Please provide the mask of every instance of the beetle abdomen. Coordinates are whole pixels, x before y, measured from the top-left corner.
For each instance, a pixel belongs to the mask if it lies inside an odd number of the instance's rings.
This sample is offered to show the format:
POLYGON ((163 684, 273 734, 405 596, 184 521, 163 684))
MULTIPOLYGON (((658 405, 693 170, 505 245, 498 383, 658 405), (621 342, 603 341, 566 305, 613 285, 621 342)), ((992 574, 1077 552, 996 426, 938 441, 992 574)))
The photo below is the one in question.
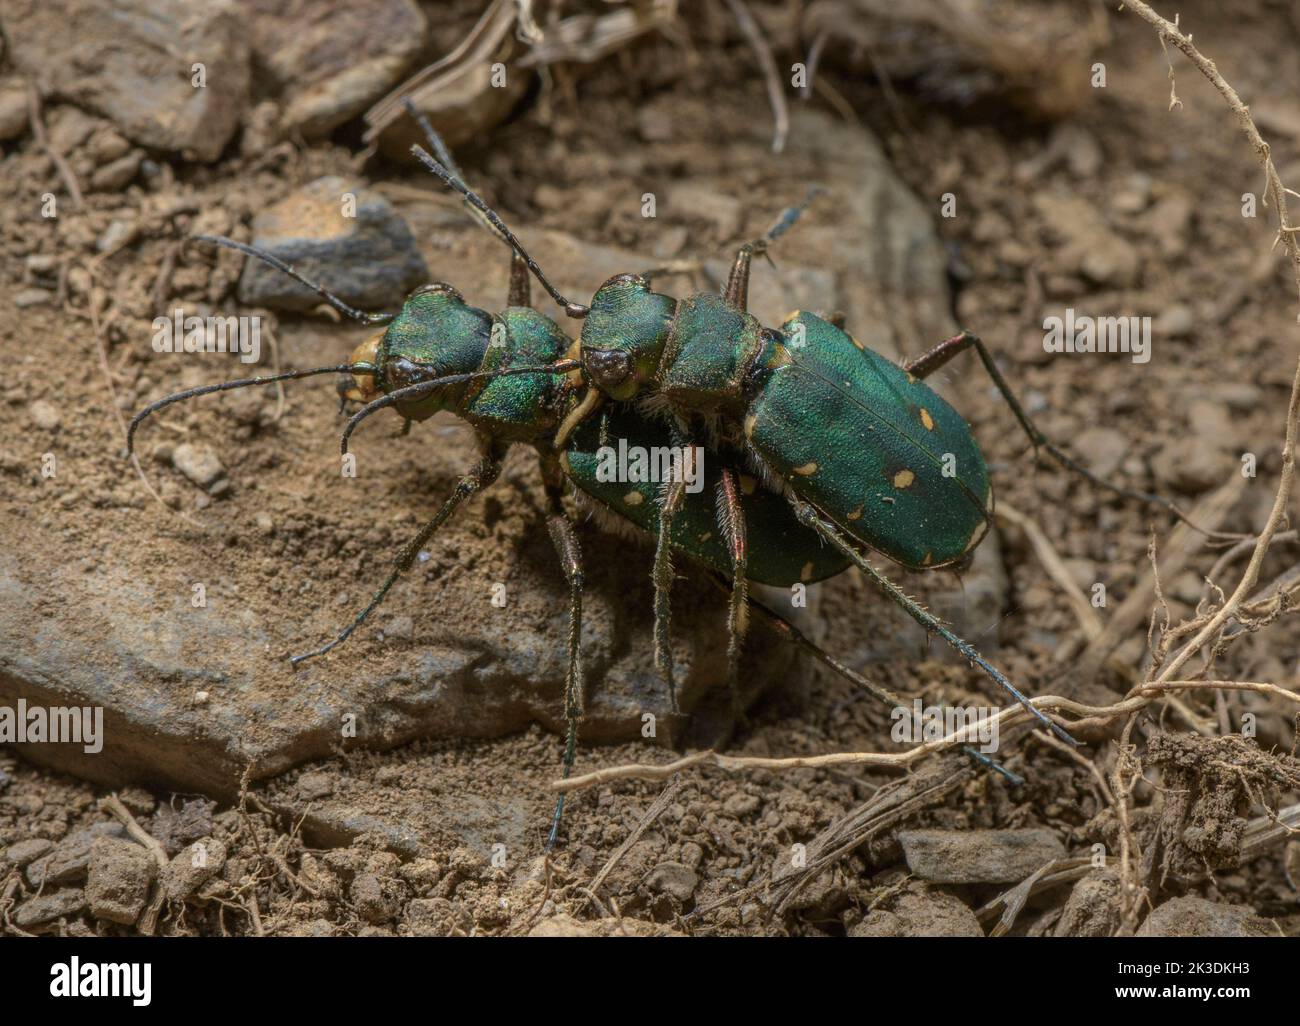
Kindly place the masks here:
POLYGON ((782 325, 785 341, 774 354, 770 376, 750 407, 744 430, 757 452, 788 485, 861 543, 912 569, 938 567, 958 561, 980 542, 991 520, 992 498, 988 472, 968 425, 956 411, 925 384, 815 315, 799 312, 782 325))

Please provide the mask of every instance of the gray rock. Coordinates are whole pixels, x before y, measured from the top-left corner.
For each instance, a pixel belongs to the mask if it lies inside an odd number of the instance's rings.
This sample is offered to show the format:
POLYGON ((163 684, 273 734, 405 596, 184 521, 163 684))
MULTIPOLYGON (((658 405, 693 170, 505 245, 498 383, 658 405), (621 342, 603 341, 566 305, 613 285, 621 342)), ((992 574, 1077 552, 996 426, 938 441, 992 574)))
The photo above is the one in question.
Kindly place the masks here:
POLYGON ((79 914, 86 908, 86 898, 83 890, 76 888, 67 888, 43 894, 29 900, 18 906, 14 913, 13 922, 20 928, 29 929, 47 924, 62 918, 79 914))
POLYGON ((350 887, 350 898, 358 914, 371 925, 378 925, 393 920, 401 907, 406 887, 401 881, 369 872, 357 874, 350 887))
POLYGON ((1150 463, 1159 486, 1156 491, 1172 490, 1193 495, 1206 491, 1222 483, 1235 471, 1239 471, 1240 465, 1232 456, 1226 455, 1200 438, 1180 437, 1163 446, 1150 463))
POLYGON ((140 168, 144 157, 143 151, 137 150, 97 167, 90 178, 90 186, 94 191, 115 192, 121 190, 134 179, 140 168))
POLYGON ((690 902, 700 881, 697 873, 688 866, 675 862, 664 862, 654 867, 645 878, 645 885, 657 893, 666 894, 685 904, 690 902))
POLYGON ((47 289, 36 287, 29 287, 17 291, 13 296, 14 305, 20 309, 48 304, 54 299, 54 293, 47 289))
POLYGON ((246 23, 235 4, 222 0, 201 4, 178 0, 10 0, 0 11, 0 27, 12 46, 12 59, 18 68, 41 85, 42 93, 71 101, 112 119, 126 136, 144 146, 187 154, 204 161, 215 160, 237 129, 249 94, 249 54, 246 23), (198 89, 193 83, 195 62, 203 64, 204 86, 198 89))
POLYGON ((983 937, 984 933, 973 911, 958 898, 944 892, 926 888, 914 888, 900 895, 891 902, 888 908, 875 910, 847 932, 849 937, 927 937, 932 936, 983 937))
POLYGON ((92 843, 85 894, 92 914, 98 919, 123 925, 134 925, 146 903, 158 866, 152 855, 141 846, 130 841, 100 836, 92 843))
POLYGON ((334 792, 334 781, 328 774, 316 772, 302 773, 297 782, 297 791, 302 798, 308 800, 327 797, 334 792))
POLYGON ((85 878, 90 859, 92 843, 100 837, 115 838, 125 837, 124 827, 115 822, 103 822, 69 834, 62 840, 45 856, 31 863, 27 868, 26 876, 31 886, 52 886, 81 880, 85 878))
POLYGON ((308 138, 320 137, 366 109, 399 81, 423 44, 427 28, 425 16, 413 0, 377 0, 361 5, 342 0, 317 0, 308 7, 286 5, 278 0, 245 0, 251 15, 249 30, 256 67, 268 76, 283 105, 282 127, 308 138))
POLYGON ((220 458, 212 447, 205 443, 191 443, 185 442, 176 446, 172 453, 172 463, 175 468, 198 487, 208 489, 225 476, 226 472, 220 458))
POLYGON ((223 841, 208 837, 195 842, 178 853, 169 863, 163 873, 163 884, 168 900, 183 901, 190 897, 224 868, 228 855, 227 848, 223 841))
POLYGON ((1250 906, 1216 903, 1192 895, 1166 901, 1153 910, 1138 929, 1137 936, 1148 937, 1277 937, 1281 933, 1273 922, 1260 916, 1250 906))
MULTIPOLYGON (((368 310, 395 309, 414 286, 427 282, 430 277, 408 226, 389 201, 358 180, 329 175, 311 183, 260 214, 252 221, 253 243, 284 260, 309 279, 314 280, 352 304, 368 310)), ((244 304, 302 311, 321 305, 320 297, 259 260, 249 259, 245 264, 238 288, 239 299, 244 304)))
POLYGON ((1118 879, 1114 873, 1107 871, 1098 871, 1077 881, 1072 890, 1053 932, 1058 937, 1074 936, 1107 937, 1112 935, 1119 924, 1120 912, 1118 879))
POLYGON ((16 842, 8 847, 0 857, 11 866, 22 868, 44 855, 52 849, 53 843, 47 839, 34 838, 16 842))
POLYGON ((1045 828, 1002 830, 953 830, 929 829, 901 831, 898 836, 909 869, 920 878, 939 883, 1005 883, 1021 881, 1048 862, 1065 854, 1063 845, 1053 832, 1045 828))

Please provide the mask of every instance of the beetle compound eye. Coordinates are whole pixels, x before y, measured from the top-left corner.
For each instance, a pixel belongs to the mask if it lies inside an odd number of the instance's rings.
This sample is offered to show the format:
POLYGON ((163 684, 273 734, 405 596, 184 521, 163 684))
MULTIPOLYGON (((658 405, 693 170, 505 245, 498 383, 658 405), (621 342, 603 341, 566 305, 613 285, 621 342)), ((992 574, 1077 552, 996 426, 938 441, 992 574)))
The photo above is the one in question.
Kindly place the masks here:
POLYGON ((631 374, 632 367, 630 355, 624 351, 612 350, 584 349, 582 355, 583 370, 591 382, 602 392, 613 392, 626 382, 631 374))

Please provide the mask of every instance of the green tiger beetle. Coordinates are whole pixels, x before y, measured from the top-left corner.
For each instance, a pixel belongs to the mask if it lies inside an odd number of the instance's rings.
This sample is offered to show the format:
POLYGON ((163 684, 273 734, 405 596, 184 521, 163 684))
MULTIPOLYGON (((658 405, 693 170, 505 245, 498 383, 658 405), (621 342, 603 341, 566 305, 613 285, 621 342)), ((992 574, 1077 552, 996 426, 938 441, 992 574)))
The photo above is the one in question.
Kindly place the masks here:
MULTIPOLYGON (((826 579, 849 567, 849 557, 824 545, 780 494, 761 486, 746 466, 746 454, 724 443, 696 450, 701 488, 680 493, 670 523, 661 518, 662 484, 648 480, 622 482, 601 474, 600 463, 611 442, 650 452, 673 449, 675 433, 669 425, 621 402, 574 424, 557 450, 556 434, 576 407, 582 362, 570 356, 577 346, 552 320, 530 308, 529 259, 517 250, 512 256, 508 308, 495 315, 468 305, 452 286, 439 282, 413 291, 397 315, 360 312, 267 252, 229 239, 199 235, 201 240, 237 250, 277 267, 352 320, 379 328, 342 364, 227 381, 185 390, 151 403, 133 417, 128 430, 128 453, 141 421, 166 407, 202 395, 323 374, 338 374, 341 400, 365 404, 349 421, 343 435, 343 452, 354 428, 370 414, 391 405, 408 425, 446 409, 474 427, 481 459, 459 482, 438 511, 400 551, 389 574, 361 612, 329 643, 291 659, 294 666, 341 645, 364 623, 437 531, 467 499, 493 484, 508 446, 526 443, 537 451, 546 500, 547 526, 571 592, 564 718, 567 723, 562 774, 569 777, 574 762, 583 693, 580 638, 584 578, 575 522, 561 501, 567 479, 581 508, 604 512, 703 565, 731 596, 729 667, 734 682, 739 646, 752 611, 785 639, 891 707, 902 707, 902 699, 835 660, 777 613, 748 594, 747 581, 784 587, 826 579)), ((557 838, 565 801, 559 796, 546 845, 550 848, 557 838)), ((971 747, 965 749, 975 758, 1017 783, 1020 779, 971 747)), ((431 143, 449 167, 456 166, 436 135, 424 122, 431 143)))
MULTIPOLYGON (((965 330, 899 367, 846 333, 841 323, 798 310, 777 329, 763 326, 747 311, 751 261, 791 227, 813 198, 787 210, 764 236, 740 247, 722 293, 699 293, 680 300, 652 291, 649 274, 619 274, 606 281, 587 306, 567 299, 552 284, 501 219, 456 175, 416 145, 411 152, 490 223, 568 316, 583 320, 578 357, 587 391, 558 429, 554 444, 562 451, 571 432, 606 401, 627 402, 642 397, 667 414, 675 442, 689 445, 701 439, 741 451, 754 471, 780 483, 799 521, 870 578, 892 602, 978 667, 1063 740, 1077 744, 976 650, 866 560, 867 548, 912 571, 959 567, 986 535, 993 518, 992 485, 982 454, 965 419, 922 380, 965 351, 974 351, 1036 450, 1042 447, 1065 467, 1111 492, 1155 504, 1186 520, 1176 506, 1161 497, 1113 485, 1074 461, 1032 424, 979 336, 965 330)), ((683 484, 674 480, 663 495, 654 574, 656 593, 656 661, 672 688, 668 625, 672 523, 683 505, 683 484)))

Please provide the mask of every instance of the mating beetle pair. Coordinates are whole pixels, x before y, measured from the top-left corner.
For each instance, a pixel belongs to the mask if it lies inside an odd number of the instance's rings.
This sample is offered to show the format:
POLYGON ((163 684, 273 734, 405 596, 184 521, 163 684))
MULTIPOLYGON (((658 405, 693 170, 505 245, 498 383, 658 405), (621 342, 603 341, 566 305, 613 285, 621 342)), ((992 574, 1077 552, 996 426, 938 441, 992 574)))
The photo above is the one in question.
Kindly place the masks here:
MULTIPOLYGON (((458 505, 496 480, 506 447, 520 441, 536 448, 547 496, 549 529, 570 588, 564 774, 574 762, 583 687, 579 646, 583 584, 580 545, 562 499, 564 485, 658 539, 654 565, 657 661, 672 687, 668 624, 671 553, 675 548, 730 580, 732 677, 751 610, 837 671, 894 705, 899 700, 833 660, 747 594, 748 580, 783 585, 815 581, 857 564, 898 605, 984 670, 1049 728, 1069 739, 993 666, 865 560, 860 548, 873 548, 910 569, 950 567, 972 550, 988 529, 992 501, 988 472, 964 419, 920 380, 963 350, 974 347, 1031 439, 1083 474, 1032 426, 976 336, 963 332, 901 369, 861 345, 837 325, 808 313, 795 313, 778 331, 761 326, 746 310, 751 259, 793 224, 802 208, 790 209, 766 236, 741 248, 724 291, 676 300, 652 291, 646 274, 610 278, 587 307, 563 298, 497 215, 464 184, 444 146, 425 125, 440 163, 416 146, 416 155, 466 201, 514 251, 508 308, 495 316, 472 307, 450 285, 427 285, 411 295, 397 315, 359 312, 270 255, 228 239, 201 237, 268 261, 362 324, 384 326, 341 365, 221 383, 171 395, 136 414, 129 432, 154 411, 198 394, 342 371, 341 396, 366 405, 349 420, 342 443, 366 416, 389 405, 410 422, 448 409, 475 427, 482 458, 401 553, 372 600, 334 640, 294 662, 326 653, 354 633, 458 505), (707 490, 688 494, 679 475, 662 489, 649 483, 611 487, 594 472, 600 446, 619 436, 646 447, 666 445, 703 453, 707 490), (530 272, 570 316, 585 318, 577 349, 555 322, 529 307, 530 272), (654 398, 658 416, 632 402, 654 398)), ((559 799, 548 843, 556 839, 564 798, 559 799)))

